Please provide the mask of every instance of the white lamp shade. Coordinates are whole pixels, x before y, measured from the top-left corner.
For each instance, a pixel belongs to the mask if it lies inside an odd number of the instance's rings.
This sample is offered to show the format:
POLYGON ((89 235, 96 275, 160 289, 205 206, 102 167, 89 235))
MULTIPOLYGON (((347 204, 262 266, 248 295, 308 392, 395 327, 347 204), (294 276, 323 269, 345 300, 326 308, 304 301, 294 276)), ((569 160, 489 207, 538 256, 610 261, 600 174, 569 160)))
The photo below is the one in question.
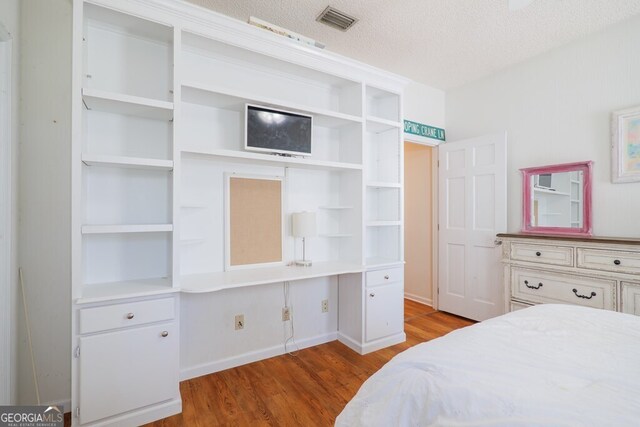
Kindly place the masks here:
POLYGON ((292 235, 295 237, 299 237, 303 238, 312 237, 316 236, 317 232, 316 223, 316 216, 315 212, 299 212, 292 214, 292 235))

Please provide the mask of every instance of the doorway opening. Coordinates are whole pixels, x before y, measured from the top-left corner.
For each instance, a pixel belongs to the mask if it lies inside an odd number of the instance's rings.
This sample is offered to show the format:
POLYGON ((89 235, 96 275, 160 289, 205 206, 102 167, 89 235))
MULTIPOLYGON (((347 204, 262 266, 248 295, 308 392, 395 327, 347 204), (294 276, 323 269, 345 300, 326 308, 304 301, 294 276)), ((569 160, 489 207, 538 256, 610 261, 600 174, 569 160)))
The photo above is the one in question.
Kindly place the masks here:
POLYGON ((433 293, 434 288, 433 271, 433 263, 435 234, 433 229, 434 219, 434 189, 433 166, 435 151, 433 147, 417 143, 405 142, 404 147, 405 160, 404 175, 405 194, 404 198, 405 210, 405 298, 430 306, 434 306, 433 293))

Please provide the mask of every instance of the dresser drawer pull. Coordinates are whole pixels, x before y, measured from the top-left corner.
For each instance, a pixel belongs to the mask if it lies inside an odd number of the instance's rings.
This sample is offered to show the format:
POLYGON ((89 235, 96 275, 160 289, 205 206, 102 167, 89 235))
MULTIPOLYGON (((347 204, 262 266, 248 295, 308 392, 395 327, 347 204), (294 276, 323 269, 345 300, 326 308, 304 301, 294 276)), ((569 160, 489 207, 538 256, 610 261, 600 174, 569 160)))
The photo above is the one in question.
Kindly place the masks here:
POLYGON ((536 256, 540 257, 542 255, 541 252, 537 251, 539 252, 536 252, 536 256))
POLYGON ((592 297, 596 296, 596 292, 591 292, 590 296, 584 295, 579 295, 577 289, 576 290, 574 287, 573 292, 578 298, 589 299, 594 298, 592 297))
POLYGON ((618 259, 616 259, 613 261, 615 265, 620 265, 621 263, 622 262, 618 259))
POLYGON ((390 276, 389 275, 385 275, 384 278, 386 280, 388 280, 390 276))
POLYGON ((372 298, 375 297, 375 293, 371 293, 368 295, 372 298))
POLYGON ((130 320, 134 318, 134 313, 128 313, 126 316, 126 318, 130 320))
POLYGON ((529 286, 529 282, 526 280, 525 279, 524 283, 527 288, 532 289, 538 289, 542 287, 543 285, 543 283, 539 282, 538 286, 530 285, 529 286))
POLYGON ((169 335, 168 331, 163 331, 161 334, 162 337, 167 337, 169 335))

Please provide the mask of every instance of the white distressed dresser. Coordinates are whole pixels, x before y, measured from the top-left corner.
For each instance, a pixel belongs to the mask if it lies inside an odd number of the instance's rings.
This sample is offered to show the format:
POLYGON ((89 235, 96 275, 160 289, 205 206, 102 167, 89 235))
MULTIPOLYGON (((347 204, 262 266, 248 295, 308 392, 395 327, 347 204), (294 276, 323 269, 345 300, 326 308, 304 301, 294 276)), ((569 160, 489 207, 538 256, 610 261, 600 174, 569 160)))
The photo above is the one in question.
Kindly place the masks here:
POLYGON ((542 303, 568 303, 640 315, 640 239, 572 236, 513 234, 497 234, 503 245, 502 259, 504 266, 505 303, 507 312, 542 303))

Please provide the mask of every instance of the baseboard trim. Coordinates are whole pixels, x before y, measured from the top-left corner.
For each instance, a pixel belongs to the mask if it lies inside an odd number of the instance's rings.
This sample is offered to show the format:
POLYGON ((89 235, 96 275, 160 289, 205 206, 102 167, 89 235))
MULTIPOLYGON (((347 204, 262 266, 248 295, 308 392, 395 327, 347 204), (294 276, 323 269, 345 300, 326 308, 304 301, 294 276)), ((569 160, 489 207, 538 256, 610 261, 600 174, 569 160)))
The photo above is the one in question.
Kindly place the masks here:
MULTIPOLYGON (((117 416, 108 418, 84 425, 94 427, 110 426, 131 427, 139 426, 168 417, 182 412, 182 401, 179 395, 178 397, 169 401, 147 407, 117 416)), ((77 420, 71 424, 77 425, 77 420)))
MULTIPOLYGON (((283 344, 278 345, 259 350, 254 351, 223 359, 181 369, 180 376, 180 381, 183 381, 235 367, 277 356, 285 354, 283 344)), ((337 340, 338 332, 332 332, 301 340, 296 340, 298 348, 302 349, 337 340)))
POLYGON ((358 342, 347 336, 341 333, 338 333, 338 341, 340 342, 359 354, 363 354, 362 350, 362 345, 358 342))
POLYGON ((433 306, 433 300, 430 298, 428 298, 405 292, 404 297, 407 299, 423 304, 431 306, 433 306))
POLYGON ((362 355, 367 354, 384 348, 398 344, 406 341, 406 335, 404 332, 397 334, 384 338, 368 343, 364 344, 362 347, 362 355))

